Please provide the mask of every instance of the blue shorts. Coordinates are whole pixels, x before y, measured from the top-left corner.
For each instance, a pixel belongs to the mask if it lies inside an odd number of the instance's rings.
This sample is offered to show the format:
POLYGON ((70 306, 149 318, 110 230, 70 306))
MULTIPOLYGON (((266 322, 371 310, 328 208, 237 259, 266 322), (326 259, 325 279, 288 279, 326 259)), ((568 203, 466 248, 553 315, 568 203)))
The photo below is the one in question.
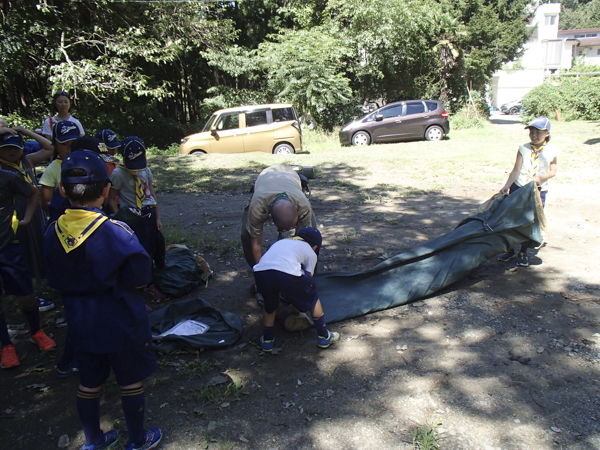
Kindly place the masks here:
POLYGON ((301 312, 308 312, 316 303, 319 298, 313 278, 309 273, 305 272, 300 276, 295 276, 276 270, 257 271, 254 274, 258 292, 264 297, 264 309, 267 313, 271 313, 276 310, 280 303, 279 294, 284 294, 286 300, 294 306, 301 312))
POLYGON ((24 247, 17 243, 12 243, 0 251, 0 296, 3 288, 6 295, 27 296, 33 294, 33 286, 28 266, 25 257, 24 247))
POLYGON ((157 367, 155 355, 150 341, 136 348, 123 351, 105 354, 97 354, 89 352, 76 351, 76 357, 79 367, 79 372, 80 384, 87 388, 93 389, 99 387, 106 382, 110 374, 111 367, 114 372, 118 386, 128 386, 134 384, 143 380, 156 371, 157 367))
MULTIPOLYGON (((542 202, 542 206, 545 207, 545 203, 546 197, 548 191, 547 190, 545 191, 540 191, 540 195, 542 202)), ((520 186, 518 186, 514 183, 513 183, 510 188, 509 191, 511 194, 520 188, 520 186)))

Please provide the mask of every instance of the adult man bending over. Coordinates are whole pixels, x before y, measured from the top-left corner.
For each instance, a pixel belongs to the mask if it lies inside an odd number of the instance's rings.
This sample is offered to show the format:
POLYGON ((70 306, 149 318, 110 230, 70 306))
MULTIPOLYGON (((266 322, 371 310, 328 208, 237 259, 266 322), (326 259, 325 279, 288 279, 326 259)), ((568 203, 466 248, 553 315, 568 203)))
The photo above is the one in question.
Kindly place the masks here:
POLYGON ((259 175, 254 186, 254 192, 249 204, 245 209, 242 219, 241 239, 245 257, 251 267, 258 263, 262 256, 263 232, 263 225, 268 220, 272 220, 280 233, 293 229, 298 230, 307 226, 316 227, 316 220, 309 201, 303 192, 300 179, 296 171, 286 164, 279 164, 264 169, 259 175))

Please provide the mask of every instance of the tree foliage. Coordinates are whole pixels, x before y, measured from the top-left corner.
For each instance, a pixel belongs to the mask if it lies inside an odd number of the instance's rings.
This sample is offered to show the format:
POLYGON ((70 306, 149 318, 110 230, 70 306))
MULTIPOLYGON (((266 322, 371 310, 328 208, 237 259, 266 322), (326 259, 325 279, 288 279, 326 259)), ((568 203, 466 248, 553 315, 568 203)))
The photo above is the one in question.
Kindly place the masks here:
POLYGON ((5 4, 0 17, 0 106, 2 114, 43 118, 49 114, 48 100, 53 89, 68 89, 75 94, 76 115, 89 131, 110 126, 121 134, 147 133, 146 140, 158 144, 172 142, 185 132, 183 125, 199 122, 217 108, 248 103, 282 101, 295 103, 300 111, 328 127, 338 124, 368 99, 381 103, 406 98, 438 98, 452 109, 467 97, 467 88, 482 92, 490 76, 506 62, 516 58, 528 34, 526 26, 530 16, 526 0, 360 0, 266 0, 219 2, 118 2, 91 0, 84 2, 16 0, 5 4))
POLYGON ((571 0, 561 3, 561 12, 559 25, 562 30, 600 27, 600 0, 571 0))

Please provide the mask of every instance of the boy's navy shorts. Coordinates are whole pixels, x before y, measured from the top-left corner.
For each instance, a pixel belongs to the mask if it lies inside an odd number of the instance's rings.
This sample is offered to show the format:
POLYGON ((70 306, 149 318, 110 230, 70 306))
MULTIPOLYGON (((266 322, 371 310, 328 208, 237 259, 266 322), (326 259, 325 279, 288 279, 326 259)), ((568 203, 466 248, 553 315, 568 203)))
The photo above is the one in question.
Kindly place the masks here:
POLYGON ((150 341, 136 348, 107 354, 97 354, 89 352, 76 351, 76 357, 79 367, 79 372, 80 384, 85 387, 91 389, 99 387, 109 378, 111 367, 114 372, 118 386, 128 386, 134 384, 143 380, 156 371, 157 367, 155 355, 150 341))
POLYGON ((279 293, 284 294, 286 300, 294 306, 301 312, 308 312, 315 304, 319 298, 313 278, 309 273, 305 272, 300 276, 295 276, 276 270, 257 271, 254 274, 258 292, 264 297, 264 308, 267 313, 273 313, 280 304, 279 293))
POLYGON ((6 295, 25 296, 30 296, 33 292, 33 285, 29 270, 25 257, 24 247, 17 243, 12 243, 0 251, 0 296, 3 288, 6 295))
POLYGON ((142 208, 142 219, 138 220, 129 226, 134 232, 140 243, 151 257, 153 256, 156 250, 157 226, 156 208, 152 206, 142 208))

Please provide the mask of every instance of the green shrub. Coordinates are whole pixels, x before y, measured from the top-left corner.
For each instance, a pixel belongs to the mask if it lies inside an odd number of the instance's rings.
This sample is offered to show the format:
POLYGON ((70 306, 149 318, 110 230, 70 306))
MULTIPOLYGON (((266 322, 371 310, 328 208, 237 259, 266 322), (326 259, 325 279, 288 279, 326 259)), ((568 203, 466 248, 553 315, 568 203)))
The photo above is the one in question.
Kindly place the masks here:
POLYGON ((478 128, 483 128, 486 124, 488 115, 480 112, 476 113, 472 106, 470 110, 466 107, 464 107, 456 113, 450 116, 450 130, 456 130, 478 128))
POLYGON ((544 116, 555 119, 557 110, 565 121, 576 120, 600 120, 600 78, 591 76, 581 76, 577 78, 564 77, 558 82, 546 83, 535 88, 526 95, 523 101, 525 120, 528 121, 535 117, 544 116))

